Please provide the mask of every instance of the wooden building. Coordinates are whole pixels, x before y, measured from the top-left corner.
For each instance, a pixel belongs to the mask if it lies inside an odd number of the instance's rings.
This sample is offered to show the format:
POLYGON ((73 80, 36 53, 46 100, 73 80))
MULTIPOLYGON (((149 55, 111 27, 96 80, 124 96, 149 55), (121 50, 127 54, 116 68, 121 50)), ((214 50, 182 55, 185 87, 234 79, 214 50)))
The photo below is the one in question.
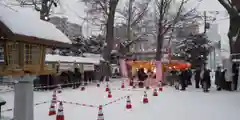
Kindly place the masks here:
POLYGON ((45 64, 46 50, 49 48, 71 48, 71 41, 59 30, 52 24, 41 20, 35 16, 35 11, 21 11, 21 9, 17 10, 1 6, 0 5, 0 65, 0 76, 24 76, 25 74, 40 75, 49 75, 49 74, 53 75, 56 73, 56 69, 54 69, 47 64, 45 64))
POLYGON ((5 5, 0 5, 0 48, 2 49, 3 57, 3 61, 0 65, 0 76, 7 76, 11 80, 17 81, 14 85, 14 107, 13 113, 14 119, 21 120, 34 120, 34 101, 33 82, 37 76, 42 75, 54 74, 55 71, 49 68, 45 63, 46 48, 71 48, 71 41, 61 32, 52 24, 45 21, 40 20, 39 16, 36 11, 29 9, 9 7, 5 5))

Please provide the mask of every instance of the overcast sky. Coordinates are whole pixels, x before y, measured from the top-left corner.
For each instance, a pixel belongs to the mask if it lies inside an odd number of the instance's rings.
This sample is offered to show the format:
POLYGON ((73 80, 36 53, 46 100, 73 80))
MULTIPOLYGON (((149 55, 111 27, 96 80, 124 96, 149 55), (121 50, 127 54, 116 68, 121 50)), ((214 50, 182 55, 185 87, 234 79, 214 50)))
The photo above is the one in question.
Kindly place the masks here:
MULTIPOLYGON (((204 12, 202 11, 220 11, 220 14, 216 16, 217 18, 218 19, 214 22, 210 22, 213 24, 218 24, 219 30, 219 34, 221 35, 223 47, 226 49, 229 47, 225 45, 229 44, 228 43, 227 33, 228 31, 229 23, 228 19, 225 19, 229 16, 227 16, 224 8, 218 1, 219 0, 203 0, 200 5, 199 4, 198 11, 204 12)), ((64 13, 58 15, 66 15, 64 16, 68 17, 69 21, 82 25, 83 21, 80 17, 85 17, 86 15, 84 11, 85 7, 83 3, 79 2, 81 0, 60 0, 61 5, 55 11, 59 13, 64 13)), ((198 0, 192 0, 185 6, 190 9, 192 7, 196 6, 198 0)), ((85 35, 88 35, 92 33, 89 31, 94 31, 94 29, 90 30, 92 29, 87 30, 86 28, 88 28, 85 23, 85 25, 82 27, 85 28, 83 31, 85 35)), ((117 7, 122 7, 125 3, 127 0, 120 0, 119 6, 117 7)), ((215 15, 213 14, 207 13, 209 14, 207 15, 215 15)), ((179 1, 181 0, 177 0, 175 1, 179 1)))

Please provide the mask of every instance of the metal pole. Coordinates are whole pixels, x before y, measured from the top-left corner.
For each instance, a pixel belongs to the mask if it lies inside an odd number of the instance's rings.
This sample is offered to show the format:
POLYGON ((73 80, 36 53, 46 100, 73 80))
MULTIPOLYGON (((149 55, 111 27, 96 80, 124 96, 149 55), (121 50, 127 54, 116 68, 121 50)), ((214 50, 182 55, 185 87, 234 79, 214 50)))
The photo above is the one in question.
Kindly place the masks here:
POLYGON ((216 48, 214 48, 214 52, 213 50, 214 54, 213 58, 214 60, 213 63, 214 61, 213 67, 215 71, 216 67, 216 48))
POLYGON ((207 26, 207 22, 206 17, 207 19, 206 12, 205 10, 204 13, 204 35, 206 32, 207 26))

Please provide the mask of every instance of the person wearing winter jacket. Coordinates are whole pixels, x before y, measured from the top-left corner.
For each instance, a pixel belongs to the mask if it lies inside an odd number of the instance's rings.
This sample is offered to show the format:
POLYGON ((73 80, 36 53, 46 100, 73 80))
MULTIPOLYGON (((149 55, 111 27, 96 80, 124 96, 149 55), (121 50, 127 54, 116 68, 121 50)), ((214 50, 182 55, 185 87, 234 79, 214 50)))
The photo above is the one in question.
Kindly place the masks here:
POLYGON ((144 82, 147 78, 149 76, 145 73, 143 68, 140 68, 137 74, 138 75, 139 83, 139 88, 143 88, 144 86, 144 82))
POLYGON ((217 91, 220 91, 222 88, 221 89, 222 85, 221 83, 223 82, 221 82, 222 80, 221 76, 222 77, 221 67, 217 67, 217 70, 215 72, 215 84, 217 88, 217 91))
POLYGON ((204 67, 201 72, 200 77, 201 75, 201 81, 203 85, 203 92, 209 92, 209 88, 211 87, 211 83, 210 70, 209 70, 204 67))

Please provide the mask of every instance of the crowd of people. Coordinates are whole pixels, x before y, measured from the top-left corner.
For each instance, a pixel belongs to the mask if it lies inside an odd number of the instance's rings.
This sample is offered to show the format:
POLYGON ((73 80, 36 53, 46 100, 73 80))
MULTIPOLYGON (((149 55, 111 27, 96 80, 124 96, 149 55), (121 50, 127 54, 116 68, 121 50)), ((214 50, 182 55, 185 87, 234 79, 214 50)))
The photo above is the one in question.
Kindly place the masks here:
POLYGON ((225 69, 221 67, 217 67, 217 70, 211 74, 212 71, 208 69, 204 66, 205 67, 198 68, 194 70, 189 69, 181 70, 171 70, 169 75, 167 77, 167 79, 166 79, 169 85, 172 86, 174 85, 176 89, 182 90, 184 91, 190 85, 192 85, 193 80, 194 82, 195 88, 200 89, 198 88, 202 88, 203 90, 203 92, 209 92, 210 86, 211 88, 212 78, 216 78, 214 79, 213 79, 216 86, 216 90, 219 91, 223 89, 231 91, 232 90, 237 90, 238 88, 238 78, 239 72, 237 63, 233 65, 232 74, 232 79, 231 81, 227 80, 229 77, 227 73, 227 69, 225 69))
MULTIPOLYGON (((232 81, 228 81, 227 70, 217 66, 217 70, 214 72, 208 69, 204 66, 194 69, 190 69, 176 70, 172 69, 166 73, 170 73, 166 76, 166 80, 164 80, 164 83, 175 87, 175 89, 185 91, 188 86, 192 86, 192 85, 197 89, 202 89, 204 93, 205 92, 209 92, 209 91, 211 87, 211 83, 214 83, 216 87, 216 90, 219 91, 223 89, 231 91, 232 90, 237 90, 238 82, 238 73, 239 73, 237 64, 235 65, 234 63, 232 71, 232 81), (214 82, 211 81, 215 80, 214 81, 214 82)), ((137 78, 138 82, 137 82, 139 87, 142 88, 145 86, 147 87, 145 83, 145 81, 149 78, 153 79, 157 77, 156 76, 153 71, 149 70, 147 71, 143 69, 145 68, 140 68, 132 77, 130 81, 130 85, 134 85, 134 79, 137 78)))
POLYGON ((203 90, 203 92, 209 92, 209 88, 211 87, 211 79, 210 70, 209 70, 204 67, 200 68, 199 68, 194 71, 190 70, 192 69, 176 70, 171 70, 169 76, 167 76, 167 82, 168 82, 170 86, 172 86, 174 85, 177 90, 180 90, 185 91, 188 86, 191 85, 192 85, 192 78, 194 75, 195 83, 195 87, 198 88, 202 88, 203 90))

